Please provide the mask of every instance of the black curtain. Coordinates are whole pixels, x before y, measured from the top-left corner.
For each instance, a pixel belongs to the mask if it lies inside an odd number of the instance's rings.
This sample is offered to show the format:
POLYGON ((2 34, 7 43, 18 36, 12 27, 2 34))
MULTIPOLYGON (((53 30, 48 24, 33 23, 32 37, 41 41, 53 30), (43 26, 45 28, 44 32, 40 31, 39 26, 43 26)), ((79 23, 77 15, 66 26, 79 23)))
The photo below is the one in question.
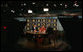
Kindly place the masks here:
POLYGON ((65 32, 65 36, 67 41, 71 46, 71 50, 74 51, 78 51, 82 50, 82 21, 80 19, 79 20, 77 16, 72 17, 74 18, 59 18, 60 22, 61 23, 63 27, 65 32))

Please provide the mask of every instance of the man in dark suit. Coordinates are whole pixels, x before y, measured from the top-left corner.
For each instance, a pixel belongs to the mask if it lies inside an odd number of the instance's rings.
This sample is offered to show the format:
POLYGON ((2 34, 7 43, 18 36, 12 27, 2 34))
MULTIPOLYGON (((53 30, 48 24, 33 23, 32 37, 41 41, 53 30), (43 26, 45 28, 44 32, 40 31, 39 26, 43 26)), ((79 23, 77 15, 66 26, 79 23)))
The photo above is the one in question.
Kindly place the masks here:
POLYGON ((47 34, 53 34, 53 28, 49 26, 46 31, 47 34))
POLYGON ((36 32, 38 31, 38 28, 35 24, 32 28, 33 31, 36 32))

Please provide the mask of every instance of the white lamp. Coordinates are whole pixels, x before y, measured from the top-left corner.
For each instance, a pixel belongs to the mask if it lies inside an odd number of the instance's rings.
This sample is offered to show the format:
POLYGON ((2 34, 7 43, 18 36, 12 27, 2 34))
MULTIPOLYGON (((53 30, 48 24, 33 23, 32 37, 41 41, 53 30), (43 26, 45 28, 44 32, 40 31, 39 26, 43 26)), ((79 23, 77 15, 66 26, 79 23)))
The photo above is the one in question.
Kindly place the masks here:
POLYGON ((49 11, 49 9, 48 8, 44 8, 43 11, 49 11))
POLYGON ((32 13, 32 10, 28 10, 28 13, 32 13))

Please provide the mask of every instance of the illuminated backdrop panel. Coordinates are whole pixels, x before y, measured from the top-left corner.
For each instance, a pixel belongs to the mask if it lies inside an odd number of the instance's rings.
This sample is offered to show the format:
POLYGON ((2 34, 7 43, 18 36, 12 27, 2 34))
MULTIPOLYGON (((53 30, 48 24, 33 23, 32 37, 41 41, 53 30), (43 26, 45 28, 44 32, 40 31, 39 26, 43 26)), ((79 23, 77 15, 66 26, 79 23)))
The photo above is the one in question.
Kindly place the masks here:
POLYGON ((57 17, 28 17, 26 21, 27 21, 27 30, 31 30, 31 29, 33 25, 37 25, 39 30, 40 26, 41 28, 43 24, 47 29, 47 25, 51 25, 49 26, 53 27, 54 30, 58 29, 57 28, 57 17))

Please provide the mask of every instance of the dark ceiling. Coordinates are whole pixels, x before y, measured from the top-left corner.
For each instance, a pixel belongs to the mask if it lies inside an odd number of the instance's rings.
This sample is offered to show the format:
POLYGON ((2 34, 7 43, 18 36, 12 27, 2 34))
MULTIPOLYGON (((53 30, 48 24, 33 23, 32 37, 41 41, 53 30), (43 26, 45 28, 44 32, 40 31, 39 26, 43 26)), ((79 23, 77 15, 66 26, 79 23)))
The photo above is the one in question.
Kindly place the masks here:
POLYGON ((52 14, 57 13, 61 13, 65 11, 71 13, 76 12, 74 13, 79 12, 83 11, 82 10, 82 1, 1 1, 1 16, 13 16, 11 17, 19 16, 19 14, 27 14, 28 13, 27 10, 29 10, 29 9, 33 11, 33 13, 38 14, 44 14, 45 12, 44 13, 43 8, 49 8, 49 9, 48 13, 52 14), (80 6, 77 7, 72 5, 76 4, 75 3, 80 6), (16 13, 12 13, 11 10, 14 10, 15 12, 16 13), (66 9, 65 6, 65 5, 67 5, 66 9), (60 5, 61 4, 63 5, 60 5))

